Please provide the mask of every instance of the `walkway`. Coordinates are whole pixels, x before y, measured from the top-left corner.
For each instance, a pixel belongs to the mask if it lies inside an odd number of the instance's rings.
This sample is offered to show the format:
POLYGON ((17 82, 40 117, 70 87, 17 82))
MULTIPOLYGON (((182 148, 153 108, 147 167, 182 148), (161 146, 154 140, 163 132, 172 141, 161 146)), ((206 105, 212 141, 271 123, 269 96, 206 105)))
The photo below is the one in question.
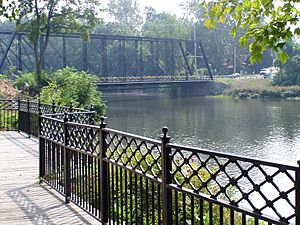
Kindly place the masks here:
POLYGON ((36 139, 30 139, 23 135, 16 132, 0 132, 0 225, 4 225, 51 224, 68 224, 72 225, 83 224, 99 224, 99 222, 76 206, 71 203, 67 205, 64 204, 64 199, 52 189, 48 186, 44 184, 38 185, 38 143, 36 139))

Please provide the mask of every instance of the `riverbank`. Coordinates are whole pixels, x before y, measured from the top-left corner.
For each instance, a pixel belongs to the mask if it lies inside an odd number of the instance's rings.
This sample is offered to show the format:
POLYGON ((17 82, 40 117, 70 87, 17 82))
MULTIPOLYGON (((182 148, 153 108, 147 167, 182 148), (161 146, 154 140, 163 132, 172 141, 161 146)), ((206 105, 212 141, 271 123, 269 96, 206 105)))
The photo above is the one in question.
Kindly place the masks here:
POLYGON ((221 98, 231 97, 235 98, 258 99, 256 98, 265 99, 275 99, 300 98, 300 86, 292 86, 288 87, 282 86, 272 86, 272 79, 251 79, 247 78, 243 79, 244 78, 238 79, 225 78, 221 79, 218 79, 216 82, 227 85, 227 88, 223 92, 223 94, 219 96, 214 97, 221 98))

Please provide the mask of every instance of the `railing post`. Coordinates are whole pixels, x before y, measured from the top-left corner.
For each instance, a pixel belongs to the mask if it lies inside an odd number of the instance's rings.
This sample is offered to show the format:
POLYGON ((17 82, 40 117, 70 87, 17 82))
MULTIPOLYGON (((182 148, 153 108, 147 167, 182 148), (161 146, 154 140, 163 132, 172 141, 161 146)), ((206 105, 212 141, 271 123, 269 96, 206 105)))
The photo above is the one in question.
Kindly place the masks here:
POLYGON ((69 109, 69 120, 71 123, 72 119, 73 113, 72 115, 73 109, 73 104, 74 103, 70 102, 69 109))
POLYGON ((296 171, 295 188, 296 188, 295 195, 296 198, 295 203, 295 210, 296 220, 295 218, 296 222, 295 225, 300 225, 300 160, 296 163, 298 163, 298 167, 296 171))
POLYGON ((52 103, 52 114, 55 114, 56 113, 55 106, 55 100, 53 98, 52 103))
POLYGON ((108 188, 109 178, 108 163, 104 161, 104 158, 106 158, 106 152, 107 148, 106 141, 106 132, 103 130, 106 126, 105 119, 103 116, 99 119, 101 120, 100 129, 100 152, 99 156, 100 178, 100 215, 101 221, 104 225, 108 224, 108 211, 109 195, 108 188))
POLYGON ((68 114, 66 111, 64 114, 64 122, 63 126, 64 130, 64 177, 65 199, 65 203, 69 203, 70 201, 71 192, 70 173, 70 156, 68 148, 67 149, 69 139, 68 128, 68 114))
POLYGON ((39 177, 41 177, 41 178, 45 176, 45 140, 41 137, 42 125, 42 117, 41 102, 39 98, 38 103, 38 129, 39 147, 39 177))
POLYGON ((30 138, 31 131, 30 120, 30 101, 28 97, 27 102, 27 118, 28 132, 28 138, 30 138))
POLYGON ((161 148, 162 168, 162 194, 163 214, 163 225, 167 225, 172 224, 172 195, 171 190, 167 187, 171 182, 171 166, 172 166, 170 158, 171 149, 166 146, 170 141, 170 138, 167 133, 168 133, 168 128, 164 127, 162 128, 163 134, 161 137, 161 148))
MULTIPOLYGON (((20 96, 18 96, 17 101, 17 106, 18 118, 21 118, 19 117, 20 113, 20 107, 21 101, 20 96)), ((18 132, 20 132, 20 119, 18 119, 18 132)))
MULTIPOLYGON (((89 119, 89 123, 90 125, 94 125, 94 113, 90 115, 89 119)), ((90 112, 94 112, 94 107, 95 106, 91 105, 89 110, 90 112)))

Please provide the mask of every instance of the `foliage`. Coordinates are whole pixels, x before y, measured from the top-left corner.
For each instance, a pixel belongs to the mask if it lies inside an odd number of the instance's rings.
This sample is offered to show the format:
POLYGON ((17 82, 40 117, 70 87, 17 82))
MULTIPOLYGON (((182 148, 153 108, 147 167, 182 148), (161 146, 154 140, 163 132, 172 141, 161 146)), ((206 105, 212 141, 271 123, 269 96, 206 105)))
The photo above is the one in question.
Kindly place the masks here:
POLYGON ((70 105, 71 102, 75 107, 82 108, 89 108, 92 104, 96 111, 101 115, 105 114, 106 107, 104 103, 101 99, 101 95, 94 83, 95 77, 85 72, 79 72, 72 68, 64 68, 66 69, 59 70, 49 75, 49 82, 48 86, 42 88, 40 95, 41 101, 47 103, 51 103, 53 99, 60 105, 70 105))
MULTIPOLYGON (((8 131, 17 130, 18 128, 18 115, 11 111, 11 112, 3 110, 1 110, 0 113, 0 131, 8 131)), ((0 98, 2 97, 0 94, 0 98)))
POLYGON ((269 48, 275 51, 279 51, 277 58, 284 63, 288 57, 287 53, 282 50, 288 40, 295 35, 300 35, 300 28, 293 29, 292 27, 299 22, 299 11, 296 0, 288 1, 281 1, 277 4, 272 0, 254 0, 232 1, 228 1, 224 0, 220 1, 213 1, 201 0, 201 1, 206 13, 205 25, 209 28, 214 28, 219 23, 225 23, 229 21, 236 21, 232 29, 232 35, 236 37, 238 28, 246 31, 246 34, 239 38, 241 46, 248 46, 251 53, 250 61, 253 63, 262 60, 262 55, 263 51, 269 48))
POLYGON ((109 25, 118 28, 119 32, 125 34, 137 35, 139 31, 139 29, 143 21, 140 13, 138 4, 136 0, 111 0, 108 4, 108 10, 107 10, 109 14, 115 22, 110 22, 109 25))
POLYGON ((83 37, 87 40, 90 29, 95 26, 95 24, 97 13, 97 5, 99 4, 97 0, 48 0, 50 1, 43 0, 39 1, 33 0, 17 0, 12 6, 8 5, 7 11, 11 12, 13 19, 17 19, 17 31, 24 31, 29 32, 29 38, 34 47, 35 66, 36 68, 38 85, 41 85, 42 68, 46 50, 48 46, 50 33, 56 33, 60 32, 67 33, 76 31, 81 32, 83 37), (44 39, 41 39, 43 33, 45 34, 44 39))
POLYGON ((300 85, 300 45, 293 42, 288 42, 285 48, 285 50, 290 56, 290 57, 285 64, 281 63, 280 61, 276 61, 276 66, 280 67, 280 72, 274 77, 273 82, 274 85, 289 86, 296 85, 300 85))
POLYGON ((156 13, 154 9, 150 7, 151 8, 146 8, 146 16, 147 14, 146 20, 143 26, 142 31, 143 36, 156 37, 167 38, 171 38, 169 37, 184 39, 190 36, 192 27, 190 22, 186 20, 180 19, 179 20, 176 16, 169 13, 164 12, 160 13, 156 13))
POLYGON ((259 98, 264 99, 269 99, 278 98, 282 99, 291 98, 295 98, 300 96, 300 87, 298 86, 285 87, 281 86, 272 86, 272 79, 232 79, 228 78, 226 79, 219 79, 218 81, 226 84, 231 86, 225 90, 224 95, 236 98, 240 98, 255 99, 259 98))
POLYGON ((17 78, 14 83, 15 86, 20 90, 24 89, 24 87, 28 85, 28 87, 34 88, 37 84, 36 79, 36 74, 34 73, 26 73, 22 74, 18 77, 17 78))
POLYGON ((300 55, 298 55, 289 58, 286 63, 281 69, 279 73, 274 77, 273 84, 276 85, 289 86, 296 85, 300 85, 300 55))
POLYGON ((28 92, 29 95, 34 95, 38 93, 40 89, 40 86, 46 86, 47 84, 47 73, 44 71, 43 71, 40 77, 40 85, 38 83, 38 76, 37 72, 25 73, 20 72, 20 73, 14 76, 16 77, 14 80, 14 85, 18 90, 22 90, 26 92, 28 92))

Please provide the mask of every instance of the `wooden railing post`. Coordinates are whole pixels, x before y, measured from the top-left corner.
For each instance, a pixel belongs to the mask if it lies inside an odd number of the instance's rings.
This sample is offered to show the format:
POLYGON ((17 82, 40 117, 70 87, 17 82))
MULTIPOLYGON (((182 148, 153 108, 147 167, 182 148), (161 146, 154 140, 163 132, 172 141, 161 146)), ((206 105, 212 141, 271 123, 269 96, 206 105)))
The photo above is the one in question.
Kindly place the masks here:
POLYGON ((41 139, 42 123, 42 116, 41 103, 39 98, 38 103, 38 129, 39 147, 39 177, 44 177, 45 175, 45 141, 42 137, 41 139))
POLYGON ((106 152, 107 148, 106 141, 106 132, 103 130, 106 126, 105 119, 103 116, 99 119, 101 120, 100 129, 100 153, 99 157, 100 179, 100 216, 102 224, 107 225, 109 220, 108 215, 109 192, 108 188, 109 180, 109 170, 108 163, 104 161, 104 158, 106 158, 106 152))
POLYGON ((30 101, 28 97, 27 102, 27 121, 28 131, 27 129, 28 133, 28 137, 30 138, 31 131, 30 120, 30 101))
POLYGON ((296 196, 295 203, 295 213, 296 217, 295 221, 295 225, 300 225, 300 160, 296 163, 298 163, 298 167, 296 171, 295 187, 296 189, 295 198, 296 196))
POLYGON ((64 115, 64 122, 63 126, 64 132, 64 179, 65 197, 65 203, 69 203, 70 202, 71 190, 70 171, 70 156, 68 148, 67 149, 69 139, 68 126, 68 113, 65 112, 64 115))
POLYGON ((168 128, 166 127, 162 127, 163 134, 161 137, 161 148, 162 168, 162 195, 163 215, 163 225, 168 225, 172 224, 172 195, 171 190, 167 187, 171 182, 171 166, 172 166, 170 158, 171 149, 166 146, 170 141, 170 138, 167 133, 168 133, 168 128))

